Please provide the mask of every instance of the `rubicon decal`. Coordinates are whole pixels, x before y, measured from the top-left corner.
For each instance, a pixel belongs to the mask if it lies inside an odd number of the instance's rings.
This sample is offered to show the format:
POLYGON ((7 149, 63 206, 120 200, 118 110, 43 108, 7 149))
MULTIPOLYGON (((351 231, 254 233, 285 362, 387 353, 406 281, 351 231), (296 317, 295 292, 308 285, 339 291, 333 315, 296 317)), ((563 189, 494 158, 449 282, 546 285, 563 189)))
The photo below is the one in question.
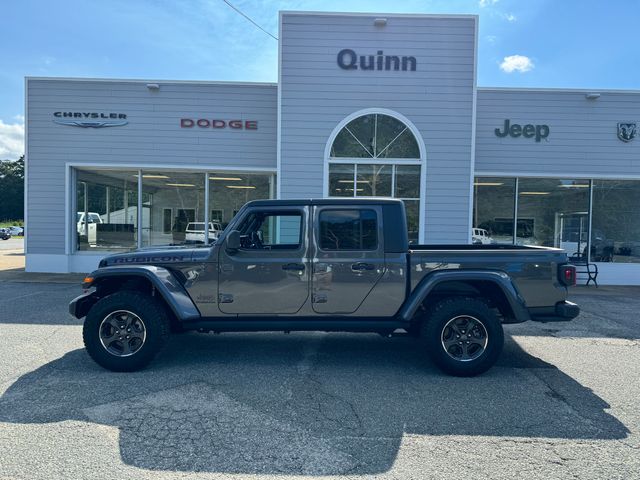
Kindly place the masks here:
POLYGON ((254 120, 225 120, 201 118, 197 119, 187 118, 180 118, 180 128, 191 128, 196 127, 203 128, 222 129, 227 128, 239 130, 258 130, 258 122, 254 120))
POLYGON ((161 255, 155 256, 121 257, 114 259, 113 263, 117 264, 140 263, 152 263, 156 262, 163 263, 180 262, 185 260, 185 257, 181 256, 171 255, 161 255))
POLYGON ((122 126, 128 124, 127 115, 122 113, 87 112, 58 111, 53 113, 54 118, 53 122, 58 124, 86 128, 98 128, 122 126))

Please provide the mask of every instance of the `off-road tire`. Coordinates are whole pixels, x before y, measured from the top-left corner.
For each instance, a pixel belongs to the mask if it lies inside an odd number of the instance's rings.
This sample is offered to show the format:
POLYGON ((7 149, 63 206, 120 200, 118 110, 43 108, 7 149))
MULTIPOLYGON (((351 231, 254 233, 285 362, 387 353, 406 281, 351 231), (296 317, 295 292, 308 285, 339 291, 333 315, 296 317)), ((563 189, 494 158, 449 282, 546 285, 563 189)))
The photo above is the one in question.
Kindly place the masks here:
POLYGON ((85 348, 92 359, 101 366, 111 371, 126 372, 140 370, 149 364, 167 343, 170 333, 170 319, 164 306, 157 300, 149 295, 140 292, 120 291, 99 300, 90 310, 85 319, 83 327, 83 337, 85 348), (104 319, 115 311, 127 311, 133 313, 142 320, 146 333, 144 341, 141 347, 129 356, 118 356, 110 353, 100 340, 100 327, 104 319))
POLYGON ((453 376, 468 377, 480 374, 491 368, 497 361, 502 351, 504 343, 504 335, 501 322, 485 303, 475 298, 457 297, 452 297, 441 300, 429 309, 427 317, 422 325, 421 334, 422 341, 431 359, 442 371, 453 376), (443 337, 445 328, 454 318, 467 316, 476 319, 486 331, 486 345, 478 357, 464 361, 455 359, 446 350, 443 337))

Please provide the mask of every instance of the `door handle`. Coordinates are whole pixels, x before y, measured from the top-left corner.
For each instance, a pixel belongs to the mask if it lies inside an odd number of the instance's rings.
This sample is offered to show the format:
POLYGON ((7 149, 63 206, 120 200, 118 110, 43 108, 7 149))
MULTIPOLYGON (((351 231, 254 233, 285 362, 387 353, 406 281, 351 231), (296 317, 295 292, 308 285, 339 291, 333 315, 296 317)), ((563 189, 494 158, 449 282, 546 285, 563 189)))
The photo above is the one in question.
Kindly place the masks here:
POLYGON ((360 262, 358 262, 351 265, 352 272, 353 271, 358 271, 373 270, 375 269, 375 265, 368 263, 360 262))
POLYGON ((290 263, 282 266, 282 269, 286 271, 304 271, 305 269, 305 265, 301 263, 290 263))

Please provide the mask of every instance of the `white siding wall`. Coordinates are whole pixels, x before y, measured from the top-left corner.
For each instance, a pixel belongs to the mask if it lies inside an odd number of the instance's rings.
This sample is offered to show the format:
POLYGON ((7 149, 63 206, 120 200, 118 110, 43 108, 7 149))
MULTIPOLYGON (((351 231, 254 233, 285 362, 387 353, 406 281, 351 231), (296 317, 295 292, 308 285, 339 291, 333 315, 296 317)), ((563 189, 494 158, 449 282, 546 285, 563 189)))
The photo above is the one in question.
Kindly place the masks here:
POLYGON ((362 109, 377 107, 393 110, 407 117, 419 130, 426 146, 426 213, 423 222, 428 243, 466 243, 469 237, 470 179, 472 168, 472 136, 475 66, 476 17, 385 16, 389 22, 385 27, 374 27, 374 15, 342 15, 318 14, 310 15, 283 13, 281 17, 281 33, 280 95, 281 99, 280 196, 286 198, 322 196, 325 146, 334 127, 349 114, 362 109), (342 70, 336 62, 338 52, 346 47, 361 55, 375 55, 379 49, 388 55, 411 55, 417 59, 417 71, 382 71, 342 70))
POLYGON ((626 143, 617 138, 617 122, 636 121, 640 128, 640 92, 626 92, 602 91, 599 100, 589 100, 585 98, 586 91, 501 89, 478 89, 477 108, 476 174, 504 173, 510 176, 523 175, 535 175, 592 178, 640 178, 640 138, 626 143), (546 124, 551 129, 548 138, 539 142, 529 138, 497 137, 494 132, 495 128, 501 129, 506 118, 519 124, 546 124))
POLYGON ((44 79, 27 79, 27 120, 28 230, 27 245, 28 254, 64 254, 65 163, 105 163, 114 165, 133 164, 161 169, 167 165, 209 168, 213 167, 276 168, 276 152, 277 89, 275 85, 160 82, 160 91, 150 91, 142 81, 119 81, 44 79), (129 125, 96 129, 65 126, 52 123, 55 111, 103 112, 124 113, 129 121, 129 125), (258 130, 180 128, 181 117, 231 120, 238 119, 258 121, 258 130))

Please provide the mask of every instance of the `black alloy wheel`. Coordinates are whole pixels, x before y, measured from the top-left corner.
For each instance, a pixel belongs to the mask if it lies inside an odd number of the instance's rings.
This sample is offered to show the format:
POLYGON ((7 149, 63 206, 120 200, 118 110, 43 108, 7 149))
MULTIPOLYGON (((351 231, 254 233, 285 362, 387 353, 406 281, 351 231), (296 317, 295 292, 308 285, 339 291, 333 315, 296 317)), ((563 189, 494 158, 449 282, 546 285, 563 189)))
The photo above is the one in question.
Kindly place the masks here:
POLYGON ((464 297, 451 297, 441 300, 429 309, 427 317, 422 325, 421 336, 426 347, 429 355, 435 364, 446 373, 455 376, 475 376, 488 370, 496 363, 502 351, 504 343, 504 334, 501 322, 490 308, 481 299, 464 297))

